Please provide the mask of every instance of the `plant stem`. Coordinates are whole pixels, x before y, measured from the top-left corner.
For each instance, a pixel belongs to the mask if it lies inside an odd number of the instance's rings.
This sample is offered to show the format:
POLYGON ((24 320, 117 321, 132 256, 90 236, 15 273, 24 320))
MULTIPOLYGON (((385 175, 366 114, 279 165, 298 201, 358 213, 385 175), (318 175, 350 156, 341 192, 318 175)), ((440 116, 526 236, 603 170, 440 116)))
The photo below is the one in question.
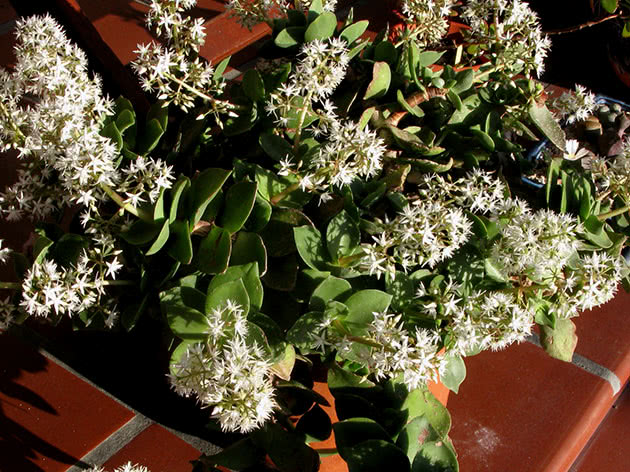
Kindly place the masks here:
POLYGON ((133 281, 129 280, 105 280, 101 283, 106 286, 133 286, 137 284, 133 281))
POLYGON ((609 218, 620 215, 630 210, 630 205, 626 205, 626 206, 598 215, 597 217, 599 221, 604 221, 609 218))
POLYGON ((144 210, 135 207, 125 202, 121 196, 109 186, 101 182, 100 186, 110 198, 124 210, 147 222, 153 222, 153 217, 149 213, 144 210))
POLYGON ((270 202, 272 205, 276 205, 278 203, 291 193, 299 188, 299 183, 294 183, 281 192, 275 195, 270 198, 270 202))
POLYGON ((202 99, 211 103, 214 110, 216 110, 216 105, 222 105, 229 109, 235 109, 242 108, 228 101, 220 100, 208 95, 189 85, 184 81, 183 81, 172 74, 166 72, 165 76, 179 85, 202 99))
POLYGON ((622 12, 619 12, 605 17, 598 20, 591 21, 581 24, 559 29, 544 31, 544 34, 550 35, 554 35, 575 32, 585 28, 594 26, 599 24, 622 16, 622 12))
POLYGON ((295 134, 293 147, 294 153, 296 157, 298 156, 299 146, 301 139, 302 127, 304 123, 306 115, 310 106, 311 100, 313 93, 312 91, 309 91, 307 96, 304 99, 295 134))
POLYGON ((0 282, 0 291, 1 289, 14 290, 20 290, 22 286, 19 283, 15 282, 0 282))

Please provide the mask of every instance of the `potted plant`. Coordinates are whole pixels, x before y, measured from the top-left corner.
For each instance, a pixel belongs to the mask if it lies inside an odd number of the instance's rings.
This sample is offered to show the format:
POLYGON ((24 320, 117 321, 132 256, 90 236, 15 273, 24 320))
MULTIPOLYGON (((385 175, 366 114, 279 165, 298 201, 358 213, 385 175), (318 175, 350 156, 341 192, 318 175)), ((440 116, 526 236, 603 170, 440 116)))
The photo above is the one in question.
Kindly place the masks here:
MULTIPOLYGON (((564 132, 545 104, 542 86, 532 77, 541 71, 548 44, 526 4, 515 0, 503 6, 477 1, 461 6, 443 2, 469 24, 456 43, 444 42, 445 28, 416 30, 391 42, 385 30, 371 40, 363 38, 369 22, 336 18, 333 2, 255 2, 230 1, 229 8, 247 25, 266 20, 273 34, 260 51, 260 63, 231 85, 222 78, 228 61, 208 65, 197 56, 204 34, 201 22, 185 16, 194 1, 153 0, 147 20, 164 42, 140 45, 134 66, 144 88, 157 99, 147 116, 138 116, 128 99, 104 99, 98 80, 87 76, 84 55, 69 44, 51 18, 34 17, 18 24, 18 68, 3 73, 2 142, 24 158, 19 181, 2 193, 2 213, 11 220, 25 215, 41 221, 35 242, 27 255, 4 248, 2 259, 13 258, 20 281, 1 285, 13 293, 1 304, 5 324, 30 318, 71 319, 77 328, 120 327, 131 331, 140 317, 155 317, 169 327, 172 348, 169 377, 175 390, 211 408, 211 424, 232 442, 221 453, 199 459, 200 471, 220 465, 238 470, 318 470, 321 455, 338 453, 351 470, 459 469, 449 436, 450 416, 426 385, 438 380, 455 392, 465 376, 464 358, 486 349, 500 349, 526 338, 537 322, 547 351, 559 358, 570 358, 576 341, 571 317, 611 299, 628 270, 620 253, 626 238, 613 236, 609 245, 588 215, 549 211, 544 200, 521 184, 521 168, 528 145, 542 134, 563 152, 567 150, 564 132), (332 392, 338 421, 332 423, 322 391, 332 392), (66 210, 72 222, 63 229, 52 220, 66 210), (317 445, 334 433, 335 449, 317 445)), ((419 2, 407 2, 408 11, 424 7, 419 2)))

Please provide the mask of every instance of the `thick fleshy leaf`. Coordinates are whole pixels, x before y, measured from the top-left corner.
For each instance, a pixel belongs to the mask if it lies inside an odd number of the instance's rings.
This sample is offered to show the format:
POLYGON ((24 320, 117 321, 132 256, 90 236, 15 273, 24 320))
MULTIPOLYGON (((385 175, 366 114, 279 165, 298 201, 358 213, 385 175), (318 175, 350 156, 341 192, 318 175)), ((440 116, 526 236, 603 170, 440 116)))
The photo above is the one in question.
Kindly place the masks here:
POLYGON ((360 38, 362 34, 366 31, 369 25, 369 20, 362 20, 348 26, 341 32, 340 37, 346 41, 349 46, 355 41, 360 38))
POLYGON ((424 51, 419 54, 418 59, 418 65, 421 66, 428 67, 436 63, 444 54, 444 52, 428 51, 424 51))
POLYGON ((189 178, 185 176, 181 176, 177 181, 172 188, 170 192, 171 196, 171 204, 169 212, 169 219, 172 224, 177 218, 180 205, 180 201, 183 209, 185 199, 184 196, 188 191, 191 186, 191 183, 189 178))
POLYGON ((264 241, 270 257, 278 257, 287 255, 295 252, 296 250, 293 228, 297 226, 312 225, 312 222, 307 218, 305 214, 296 209, 275 207, 268 224, 260 234, 264 241))
POLYGON ((259 72, 255 69, 249 69, 244 73, 241 84, 245 95, 253 101, 260 101, 264 99, 265 95, 265 88, 263 80, 259 72))
POLYGON ((203 272, 209 274, 217 274, 222 272, 227 268, 232 249, 231 236, 229 232, 222 228, 217 226, 213 226, 209 233, 201 242, 196 255, 196 260, 198 268, 203 272))
POLYGON ((429 441, 436 441, 441 439, 428 420, 424 417, 416 417, 411 420, 403 429, 399 435, 396 442, 397 446, 401 448, 406 453, 411 463, 422 446, 429 441))
POLYGON ((228 231, 233 234, 240 230, 249 216, 253 208, 257 193, 257 184, 253 182, 244 181, 235 183, 226 193, 224 207, 222 213, 219 219, 219 225, 228 231))
POLYGON ((274 375, 281 379, 286 381, 290 380, 293 369, 295 365, 296 357, 296 353, 294 347, 290 344, 284 343, 284 353, 283 357, 278 360, 272 365, 271 370, 274 375))
POLYGON ((345 454, 349 472, 381 472, 384 470, 394 470, 402 472, 406 472, 410 470, 409 460, 403 452, 393 444, 383 440, 372 439, 363 442, 347 450, 345 454))
POLYGON ((345 370, 337 366, 333 366, 328 372, 327 377, 327 383, 332 393, 341 392, 358 389, 367 389, 375 387, 374 383, 367 379, 345 370))
POLYGON ((412 465, 411 472, 459 472, 459 467, 455 452, 449 441, 444 440, 425 443, 415 456, 412 465))
POLYGON ((332 425, 331 420, 327 413, 318 405, 316 404, 305 414, 300 419, 296 425, 296 432, 306 435, 306 442, 319 441, 323 441, 330 437, 332 430, 332 425))
POLYGON ((191 222, 193 226, 200 220, 209 204, 217 194, 231 173, 231 171, 218 168, 209 168, 200 173, 193 179, 191 191, 192 207, 193 216, 191 222))
POLYGON ((387 311, 393 296, 380 290, 368 289, 356 292, 345 301, 345 305, 349 308, 349 314, 345 322, 354 324, 367 326, 374 318, 374 313, 381 313, 387 311))
POLYGON ((307 446, 298 435, 292 434, 284 430, 279 424, 273 423, 267 423, 264 427, 258 430, 250 436, 258 446, 264 449, 278 469, 284 472, 312 472, 316 471, 319 465, 319 458, 316 452, 307 446))
POLYGON ((159 119, 155 118, 148 121, 145 126, 143 133, 139 137, 136 152, 141 155, 146 155, 152 151, 158 144, 161 138, 164 133, 164 129, 161 124, 159 119))
POLYGON ((549 355, 557 359, 567 362, 571 362, 578 339, 575 324, 569 319, 557 319, 555 323, 555 329, 548 326, 542 326, 540 338, 542 346, 549 355))
POLYGON ((300 317, 289 330, 286 335, 287 341, 302 350, 311 350, 314 342, 312 334, 317 332, 319 326, 324 319, 324 313, 320 311, 314 311, 305 314, 300 317))
POLYGON ((222 466, 234 470, 242 470, 259 465, 265 456, 265 452, 262 448, 258 447, 252 439, 248 437, 238 441, 223 449, 219 453, 211 455, 203 455, 198 461, 209 467, 216 465, 222 466))
POLYGON ((391 81, 391 71, 389 65, 385 62, 375 62, 373 66, 373 76, 363 98, 365 101, 374 98, 378 98, 386 94, 389 88, 391 81))
POLYGON ((357 224, 344 209, 330 221, 327 227, 326 235, 328 252, 332 260, 336 261, 342 257, 355 253, 360 241, 360 230, 357 224))
POLYGON ((162 310, 173 333, 182 339, 187 340, 202 340, 206 338, 208 326, 206 316, 200 311, 186 304, 182 294, 189 287, 174 287, 164 292, 160 293, 160 305, 162 310))
POLYGON ((238 280, 226 282, 218 286, 213 287, 209 289, 205 304, 205 312, 209 313, 214 309, 224 308, 229 300, 239 305, 243 309, 245 317, 249 313, 250 303, 248 294, 242 280, 238 278, 238 280))
POLYGON ((177 220, 170 224, 170 236, 166 246, 167 246, 167 253, 176 260, 184 264, 189 264, 192 259, 193 253, 191 237, 188 223, 183 220, 177 220))
POLYGON ((167 218, 162 224, 161 230, 156 238, 149 248, 146 250, 145 255, 149 256, 154 254, 158 252, 164 247, 168 240, 170 236, 170 222, 167 218))
POLYGON ((296 247, 303 261, 310 267, 317 270, 325 270, 327 266, 328 255, 323 243, 321 234, 316 228, 309 226, 301 226, 293 229, 296 247))
POLYGON ((563 152, 566 148, 566 139, 565 134, 553 115, 544 104, 533 103, 529 109, 529 114, 530 118, 536 127, 558 148, 563 152))
POLYGON ((335 13, 324 11, 308 26, 304 34, 304 41, 309 42, 315 40, 322 40, 330 38, 335 32, 337 24, 337 19, 335 13))
POLYGON ((290 26, 281 31, 276 37, 274 41, 275 45, 281 48, 287 48, 295 46, 304 42, 305 27, 301 26, 290 26))
POLYGON ((348 462, 347 453, 349 449, 367 440, 374 440, 376 439, 386 441, 391 443, 391 439, 387 432, 375 421, 369 418, 355 417, 334 424, 333 428, 335 435, 335 441, 340 455, 348 462))
POLYGON ((99 133, 102 136, 110 138, 116 145, 119 152, 122 148, 123 144, 123 140, 122 135, 119 130, 115 122, 111 122, 104 127, 103 127, 99 133))
POLYGON ((257 192, 252 210, 245 224, 245 228, 249 231, 259 233, 270 221, 273 209, 270 203, 257 192))
POLYGON ((455 355, 448 355, 447 360, 446 369, 444 374, 440 376, 440 380, 447 388, 457 394, 459 387, 466 377, 466 367, 464 361, 461 356, 455 355))
POLYGON ((293 155, 293 146, 285 139, 280 136, 270 133, 262 133, 259 137, 259 143, 267 155, 276 161, 278 161, 289 158, 293 155))
POLYGON ((345 296, 349 295, 352 291, 352 286, 347 280, 331 276, 330 276, 317 286, 312 295, 309 302, 309 310, 314 311, 324 311, 326 307, 326 303, 331 300, 336 300, 341 299, 345 296))
POLYGON ((264 276, 267 270, 267 252, 263 241, 259 234, 240 231, 237 235, 232 247, 232 253, 230 259, 230 265, 240 265, 253 262, 257 262, 261 276, 264 276))
POLYGON ((119 234, 124 240, 133 245, 143 245, 153 241, 155 237, 159 234, 162 228, 163 224, 148 223, 142 220, 136 220, 129 228, 128 230, 119 234))
POLYGON ((426 417, 432 426, 442 439, 446 437, 451 427, 451 418, 447 409, 438 401, 436 397, 427 390, 416 389, 409 393, 402 406, 401 409, 407 411, 410 418, 421 416, 426 417))
POLYGON ((238 280, 242 280, 248 294, 252 311, 260 311, 263 299, 263 289, 259 275, 258 264, 254 262, 247 264, 229 267, 226 271, 215 276, 210 282, 208 289, 209 291, 227 282, 238 280))

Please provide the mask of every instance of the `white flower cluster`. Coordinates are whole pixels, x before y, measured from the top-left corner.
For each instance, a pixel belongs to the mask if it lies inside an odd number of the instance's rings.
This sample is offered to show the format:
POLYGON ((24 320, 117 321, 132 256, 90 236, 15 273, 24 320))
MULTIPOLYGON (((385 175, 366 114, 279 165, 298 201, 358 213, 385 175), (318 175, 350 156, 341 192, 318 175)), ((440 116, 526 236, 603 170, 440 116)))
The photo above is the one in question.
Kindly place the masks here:
POLYGON ((526 276, 535 281, 542 281, 563 269, 581 245, 576 232, 582 231, 581 224, 574 216, 567 214, 558 214, 550 210, 540 210, 535 212, 527 212, 513 218, 502 230, 502 237, 493 245, 491 258, 504 272, 508 276, 526 276))
POLYGON ((416 327, 414 333, 410 334, 401 320, 401 315, 374 312, 374 319, 369 326, 366 338, 369 342, 379 345, 381 347, 373 347, 362 352, 369 353, 363 361, 377 379, 402 377, 404 383, 410 391, 423 386, 429 381, 437 381, 439 375, 444 373, 446 366, 446 360, 444 356, 439 354, 441 347, 441 339, 436 332, 416 327))
MULTIPOLYGON (((113 470, 113 472, 151 472, 146 467, 138 464, 133 464, 129 462, 113 470)), ((104 468, 96 466, 86 471, 87 472, 106 472, 104 468)))
POLYGON ((328 139, 321 147, 316 157, 309 164, 296 166, 288 159, 281 161, 280 175, 293 174, 299 176, 301 189, 313 192, 319 192, 321 200, 326 200, 332 188, 352 183, 356 178, 368 178, 376 175, 382 170, 382 157, 386 149, 383 141, 374 131, 367 128, 360 128, 358 124, 350 120, 342 120, 328 113, 328 122, 317 129, 318 133, 326 133, 328 139))
POLYGON ((454 182, 448 181, 439 174, 425 174, 419 183, 420 187, 418 194, 428 200, 453 200, 458 206, 468 209, 473 212, 488 213, 493 214, 504 211, 509 191, 504 182, 494 177, 488 172, 476 168, 454 182))
POLYGON ((330 95, 341 82, 345 76, 349 58, 345 41, 338 38, 332 38, 325 40, 314 40, 303 44, 300 52, 301 57, 288 81, 279 88, 277 92, 272 94, 266 108, 268 112, 272 113, 280 119, 285 118, 280 124, 286 124, 287 117, 290 112, 303 109, 310 106, 311 102, 324 99, 330 95))
POLYGON ((472 28, 466 33, 471 41, 477 44, 490 44, 491 48, 489 52, 496 65, 515 72, 523 71, 526 75, 534 71, 539 77, 544 70, 544 61, 552 44, 547 36, 543 34, 536 14, 523 0, 468 0, 463 9, 462 18, 470 24, 472 28))
POLYGON ((564 120, 569 124, 586 120, 594 112, 596 105, 595 95, 587 90, 585 87, 577 84, 574 92, 566 92, 552 102, 552 109, 564 120))
POLYGON ((571 270, 565 280, 558 281, 559 288, 554 310, 559 317, 566 318, 578 316, 580 311, 588 310, 608 302, 614 297, 620 281, 624 274, 624 265, 620 257, 615 257, 604 251, 596 251, 581 257, 575 269, 571 270))
POLYGON ((16 308, 11 301, 11 297, 9 295, 4 299, 0 299, 0 331, 7 330, 12 323, 14 319, 14 315, 16 308))
POLYGON ((131 161, 128 168, 122 170, 125 176, 116 189, 127 197, 126 202, 137 208, 140 203, 147 202, 146 197, 152 204, 156 201, 163 189, 171 188, 174 177, 171 171, 171 166, 167 166, 164 161, 138 156, 135 160, 131 161))
POLYGON ((62 207, 71 200, 77 201, 86 193, 97 199, 103 199, 103 193, 99 188, 99 184, 112 185, 118 181, 115 160, 118 153, 115 145, 110 139, 99 135, 101 116, 112 112, 112 104, 102 96, 100 79, 90 79, 87 72, 87 60, 83 52, 68 41, 59 25, 49 16, 35 17, 17 21, 16 67, 12 73, 0 68, 0 136, 1 148, 18 148, 20 157, 29 161, 19 172, 19 181, 0 196, 0 212, 11 219, 18 219, 27 213, 34 218, 41 218, 62 207))
POLYGON ((522 342, 530 335, 534 321, 534 312, 528 309, 528 305, 521 305, 513 293, 495 292, 476 292, 467 298, 461 310, 456 311, 451 321, 451 327, 455 342, 455 351, 462 355, 473 349, 484 349, 500 350, 515 342, 522 342))
POLYGON ((246 319, 240 306, 228 300, 227 305, 213 310, 208 316, 208 337, 205 343, 191 344, 178 362, 172 366, 171 382, 176 392, 184 396, 195 395, 202 404, 213 407, 212 417, 217 419, 224 431, 234 431, 246 433, 258 428, 270 418, 276 405, 270 371, 271 365, 264 357, 262 350, 257 344, 248 344, 246 340, 248 328, 246 319))
POLYGON ((13 252, 11 248, 6 247, 2 247, 4 243, 4 240, 0 239, 0 265, 6 264, 7 263, 12 252, 13 252))
POLYGON ((421 200, 409 205, 391 221, 387 220, 381 224, 382 234, 375 238, 373 244, 362 244, 366 256, 361 264, 378 277, 386 273, 395 278, 396 264, 400 264, 404 270, 425 266, 434 267, 440 262, 450 258, 468 239, 471 233, 472 224, 461 209, 447 204, 442 201, 421 200))
POLYGON ((211 97, 221 94, 224 87, 223 81, 215 81, 213 66, 198 57, 199 51, 205 40, 205 30, 202 18, 194 19, 181 15, 184 11, 196 5, 196 0, 151 0, 151 8, 147 17, 147 25, 155 28, 157 33, 165 40, 166 46, 154 42, 139 45, 135 53, 139 56, 131 65, 141 78, 142 88, 149 92, 157 92, 158 98, 167 104, 172 103, 186 111, 194 106, 196 99, 201 98, 210 102, 214 107, 218 107, 215 112, 227 112, 226 104, 215 100, 211 97))
POLYGON ((439 42, 446 34, 449 28, 448 16, 456 2, 455 0, 404 0, 402 4, 402 12, 405 16, 408 24, 413 25, 413 37, 420 45, 425 46, 439 42))
MULTIPOLYGON (((232 17, 235 17, 241 25, 251 30, 256 25, 265 21, 269 26, 273 26, 273 18, 280 15, 284 16, 291 6, 291 0, 230 0, 226 7, 232 17)), ((302 11, 308 11, 312 3, 312 0, 295 0, 294 3, 295 8, 302 11)), ((324 11, 335 11, 337 0, 322 0, 322 6, 324 11)))
POLYGON ((90 249, 83 252, 75 267, 65 268, 50 260, 34 263, 27 273, 22 283, 22 299, 20 306, 30 315, 42 317, 60 316, 65 315, 72 316, 89 309, 98 311, 102 316, 107 327, 112 328, 118 317, 118 311, 112 300, 107 300, 103 297, 108 280, 115 279, 117 274, 123 266, 119 259, 121 251, 115 248, 113 237, 106 235, 94 237, 90 249))

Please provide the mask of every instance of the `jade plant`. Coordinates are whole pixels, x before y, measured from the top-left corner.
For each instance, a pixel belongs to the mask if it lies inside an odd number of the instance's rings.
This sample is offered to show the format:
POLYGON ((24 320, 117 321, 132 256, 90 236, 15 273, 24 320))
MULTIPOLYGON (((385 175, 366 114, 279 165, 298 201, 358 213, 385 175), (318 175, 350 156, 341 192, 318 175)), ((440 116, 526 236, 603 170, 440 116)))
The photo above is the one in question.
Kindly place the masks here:
POLYGON ((487 349, 496 350, 526 339, 538 323, 544 348, 554 357, 570 360, 576 340, 572 318, 611 299, 628 272, 620 251, 625 247, 625 194, 612 194, 612 177, 574 170, 552 158, 546 195, 523 184, 528 149, 545 137, 558 155, 579 154, 545 101, 542 85, 536 81, 549 45, 528 5, 518 0, 456 2, 403 2, 409 26, 394 36, 385 30, 368 40, 368 21, 334 14, 335 1, 230 1, 229 8, 246 27, 265 20, 273 32, 260 49, 258 63, 233 84, 223 78, 229 60, 213 65, 197 56, 205 35, 202 22, 185 16, 196 1, 152 0, 147 22, 163 41, 139 46, 134 68, 144 89, 156 97, 148 114, 138 114, 129 100, 104 98, 99 80, 88 75, 85 58, 50 17, 34 17, 18 23, 17 68, 2 73, 2 146, 18 151, 20 179, 0 196, 2 214, 11 221, 28 215, 36 224, 35 236, 23 253, 7 247, 0 251, 2 261, 13 260, 19 282, 2 282, 9 295, 0 305, 3 326, 37 317, 57 323, 68 318, 76 329, 136 329, 141 316, 168 325, 172 343, 169 379, 175 391, 210 408, 210 428, 224 433, 225 450, 197 461, 199 471, 224 466, 236 470, 316 471, 320 455, 338 453, 352 470, 458 470, 447 411, 426 388, 429 382, 439 380, 456 393, 465 376, 465 358, 487 349), (328 383, 339 420, 334 425, 324 408, 330 403, 312 388, 316 380, 328 383), (447 36, 446 19, 457 14, 470 27, 455 37, 447 36), (335 433, 335 450, 309 447, 335 433), (555 207, 556 185, 574 200, 555 207))

